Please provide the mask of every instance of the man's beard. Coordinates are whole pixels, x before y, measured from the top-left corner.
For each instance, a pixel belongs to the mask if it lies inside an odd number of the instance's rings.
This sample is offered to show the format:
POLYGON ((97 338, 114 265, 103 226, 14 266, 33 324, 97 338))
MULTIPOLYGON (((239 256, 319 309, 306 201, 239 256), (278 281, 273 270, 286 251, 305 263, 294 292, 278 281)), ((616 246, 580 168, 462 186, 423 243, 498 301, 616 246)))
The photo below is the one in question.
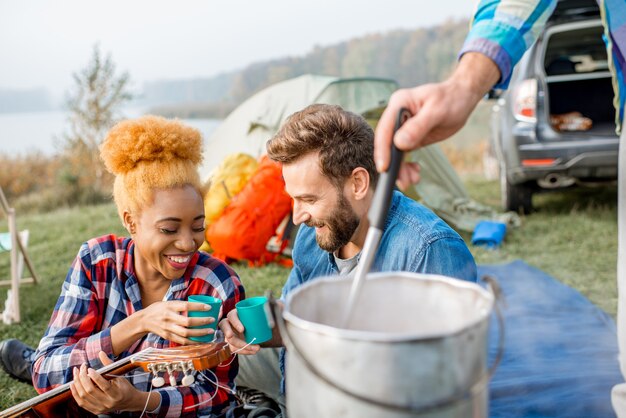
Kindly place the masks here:
POLYGON ((316 233, 316 241, 320 248, 328 252, 333 253, 349 243, 360 222, 360 220, 348 201, 342 193, 338 193, 339 200, 331 216, 326 220, 322 222, 308 221, 306 226, 317 227, 327 226, 328 231, 326 235, 321 237, 319 233, 316 233))

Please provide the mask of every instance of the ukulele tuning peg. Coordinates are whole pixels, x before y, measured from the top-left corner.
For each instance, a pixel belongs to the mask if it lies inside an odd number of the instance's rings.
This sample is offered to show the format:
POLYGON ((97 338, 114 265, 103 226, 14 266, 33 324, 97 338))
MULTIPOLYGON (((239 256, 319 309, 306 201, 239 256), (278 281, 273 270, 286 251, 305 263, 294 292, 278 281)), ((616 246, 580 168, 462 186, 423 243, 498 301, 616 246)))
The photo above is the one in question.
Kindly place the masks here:
POLYGON ((182 385, 185 386, 191 386, 195 381, 195 380, 194 376, 190 374, 186 374, 183 378, 181 382, 182 385))
POLYGON ((154 376, 152 380, 152 386, 157 388, 162 387, 165 383, 165 382, 164 378, 159 376, 158 373, 157 369, 155 367, 154 369, 152 365, 148 365, 148 370, 153 373, 154 376))
POLYGON ((175 378, 172 366, 171 365, 167 365, 167 370, 169 377, 169 382, 170 386, 176 386, 177 384, 176 378, 175 378))
POLYGON ((194 369, 193 367, 193 363, 191 362, 182 362, 181 365, 180 365, 183 371, 184 375, 183 379, 181 380, 181 384, 184 386, 191 386, 195 381, 195 377, 191 374, 194 369))
POLYGON ((153 387, 159 388, 163 386, 165 384, 165 380, 163 377, 156 375, 155 376, 152 380, 152 383, 153 387))

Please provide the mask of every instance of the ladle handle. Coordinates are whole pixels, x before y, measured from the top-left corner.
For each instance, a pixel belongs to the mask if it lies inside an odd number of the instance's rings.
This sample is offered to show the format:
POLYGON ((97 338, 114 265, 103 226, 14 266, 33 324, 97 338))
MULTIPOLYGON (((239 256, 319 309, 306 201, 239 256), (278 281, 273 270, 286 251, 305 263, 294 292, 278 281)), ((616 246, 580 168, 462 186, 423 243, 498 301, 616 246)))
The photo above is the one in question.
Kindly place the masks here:
MULTIPOLYGON (((391 158, 388 170, 380 174, 373 199, 368 214, 368 218, 370 223, 370 227, 374 227, 381 231, 384 230, 384 227, 390 205, 391 197, 403 158, 403 152, 398 149, 393 142, 392 137, 391 152, 391 158)), ((400 127, 411 115, 407 109, 401 108, 398 113, 394 129, 394 135, 400 127)))

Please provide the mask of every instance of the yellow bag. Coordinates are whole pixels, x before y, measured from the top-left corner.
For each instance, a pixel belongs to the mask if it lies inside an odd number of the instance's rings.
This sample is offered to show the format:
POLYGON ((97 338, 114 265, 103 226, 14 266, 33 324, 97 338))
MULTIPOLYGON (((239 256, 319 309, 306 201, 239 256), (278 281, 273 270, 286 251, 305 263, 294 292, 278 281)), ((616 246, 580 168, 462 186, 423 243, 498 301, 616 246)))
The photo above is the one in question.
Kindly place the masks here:
POLYGON ((241 153, 236 153, 226 157, 212 173, 209 179, 210 185, 204 199, 205 214, 207 226, 219 218, 233 197, 241 191, 257 168, 258 163, 256 159, 247 154, 241 153))

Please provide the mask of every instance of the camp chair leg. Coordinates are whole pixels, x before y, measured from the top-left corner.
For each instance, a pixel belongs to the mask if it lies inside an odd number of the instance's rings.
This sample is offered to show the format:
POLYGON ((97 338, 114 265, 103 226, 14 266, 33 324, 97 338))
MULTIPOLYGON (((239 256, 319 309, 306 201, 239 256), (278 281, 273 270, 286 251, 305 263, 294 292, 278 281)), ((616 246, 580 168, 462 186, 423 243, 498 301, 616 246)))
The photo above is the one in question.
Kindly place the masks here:
POLYGON ((17 226, 15 220, 14 208, 9 208, 8 213, 9 227, 9 231, 11 238, 10 262, 11 266, 11 288, 7 294, 7 299, 5 305, 5 309, 2 313, 2 318, 4 323, 9 324, 16 322, 20 322, 19 291, 19 282, 21 273, 18 266, 19 260, 19 250, 17 242, 18 240, 17 226))
POLYGON ((1 315, 4 323, 8 324, 20 322, 21 319, 19 301, 19 285, 27 283, 37 283, 37 279, 25 249, 28 245, 29 233, 27 229, 16 234, 16 226, 14 218, 11 216, 9 223, 11 242, 10 260, 11 264, 11 276, 10 280, 4 280, 0 281, 0 286, 11 286, 7 293, 7 297, 4 310, 1 315), (32 277, 22 278, 25 263, 32 277))
POLYGON ((11 263, 11 279, 0 281, 0 286, 9 285, 10 287, 7 293, 7 297, 4 310, 1 314, 3 323, 10 324, 20 322, 21 319, 19 299, 20 285, 26 283, 37 283, 35 274, 25 249, 28 245, 29 231, 25 230, 18 233, 17 228, 13 214, 13 209, 9 209, 9 234, 11 238, 10 263, 11 263), (33 277, 22 278, 25 263, 33 277))
POLYGON ((17 310, 17 315, 19 315, 19 302, 14 299, 12 289, 8 289, 7 293, 7 297, 5 303, 5 308, 1 315, 3 323, 9 325, 15 322, 15 313, 17 310), (16 301, 18 306, 16 307, 16 301))
MULTIPOLYGON (((3 191, 0 187, 0 210, 7 216, 9 233, 2 235, 10 237, 10 267, 11 275, 10 280, 6 280, 0 281, 0 286, 5 285, 10 285, 10 289, 7 293, 7 297, 4 310, 1 315, 3 322, 8 324, 13 323, 20 322, 21 318, 20 311, 19 285, 23 283, 37 283, 37 277, 34 270, 33 265, 28 255, 27 250, 29 234, 29 230, 18 231, 17 227, 15 210, 9 206, 3 191), (23 279, 22 275, 25 263, 32 277, 23 279)), ((0 245, 3 250, 8 250, 8 246, 4 246, 0 245)))
POLYGON ((28 229, 16 235, 18 245, 22 256, 19 261, 25 262, 31 277, 27 279, 21 279, 21 283, 38 283, 38 279, 31 261, 25 247, 27 246, 28 240, 28 229), (25 237, 21 236, 25 233, 25 237))

